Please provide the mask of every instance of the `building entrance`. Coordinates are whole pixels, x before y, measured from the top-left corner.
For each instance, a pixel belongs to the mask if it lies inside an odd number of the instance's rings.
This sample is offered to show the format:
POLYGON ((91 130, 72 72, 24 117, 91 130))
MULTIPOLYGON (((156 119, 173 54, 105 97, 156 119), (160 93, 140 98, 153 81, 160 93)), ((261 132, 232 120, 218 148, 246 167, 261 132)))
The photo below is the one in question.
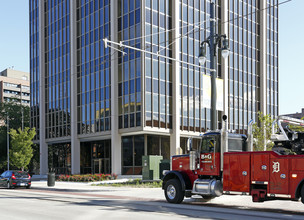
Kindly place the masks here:
POLYGON ((94 159, 93 162, 93 173, 95 174, 99 174, 101 173, 106 174, 110 173, 110 160, 108 159, 94 159))
POLYGON ((123 155, 122 156, 123 161, 122 172, 123 175, 141 175, 142 173, 142 157, 144 154, 144 137, 143 135, 139 135, 137 136, 133 136, 123 137, 122 140, 122 151, 123 155))
POLYGON ((94 174, 99 173, 101 173, 102 163, 102 159, 97 159, 93 160, 93 172, 94 174))
POLYGON ((110 140, 105 140, 103 141, 95 142, 91 143, 92 149, 92 172, 95 174, 99 173, 106 174, 110 174, 111 172, 111 151, 110 146, 111 148, 111 144, 110 140))

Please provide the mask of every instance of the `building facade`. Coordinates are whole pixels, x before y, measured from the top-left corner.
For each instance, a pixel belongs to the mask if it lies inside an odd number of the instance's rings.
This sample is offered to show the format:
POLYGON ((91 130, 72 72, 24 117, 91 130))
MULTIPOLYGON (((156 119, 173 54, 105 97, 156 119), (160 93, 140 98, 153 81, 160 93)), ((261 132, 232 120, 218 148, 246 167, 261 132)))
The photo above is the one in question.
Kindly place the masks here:
MULTIPOLYGON (((210 56, 204 66, 199 66, 198 57, 200 43, 210 35, 209 21, 211 0, 75 0, 30 0, 30 43, 31 65, 31 125, 39 130, 35 142, 40 145, 40 174, 48 173, 48 168, 55 168, 57 173, 94 173, 141 174, 143 155, 162 155, 164 159, 169 159, 171 154, 186 153, 186 140, 192 136, 195 149, 199 144, 199 136, 210 128, 210 107, 204 102, 209 99, 208 90, 204 85, 210 74, 210 56), (142 52, 130 48, 104 44, 104 38, 146 51, 142 52)), ((230 55, 227 61, 218 56, 216 68, 218 77, 222 79, 222 107, 218 112, 219 120, 224 114, 228 115, 229 129, 246 134, 249 120, 257 118, 257 112, 261 111, 275 117, 278 113, 278 0, 216 0, 216 30, 218 34, 226 34, 229 40, 230 55)), ((217 127, 222 128, 220 119, 217 127)))
POLYGON ((27 72, 18 71, 13 69, 6 69, 1 72, 0 73, 0 101, 3 102, 8 102, 14 100, 15 100, 25 105, 30 106, 30 88, 29 73, 27 72))

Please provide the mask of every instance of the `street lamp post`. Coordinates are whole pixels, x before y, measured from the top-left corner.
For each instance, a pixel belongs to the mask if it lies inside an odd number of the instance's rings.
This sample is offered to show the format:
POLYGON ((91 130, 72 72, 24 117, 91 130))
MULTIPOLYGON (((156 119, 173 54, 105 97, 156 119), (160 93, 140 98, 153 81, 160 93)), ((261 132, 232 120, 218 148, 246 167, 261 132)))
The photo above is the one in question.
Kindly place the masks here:
POLYGON ((21 108, 22 120, 22 132, 24 129, 24 112, 23 107, 21 104, 21 108))
POLYGON ((9 117, 7 114, 7 169, 8 171, 10 167, 9 166, 9 117))
POLYGON ((225 59, 229 56, 228 40, 225 35, 220 35, 216 34, 216 30, 214 9, 215 7, 213 2, 211 3, 210 12, 210 35, 206 40, 201 43, 199 53, 199 62, 202 66, 206 61, 207 57, 206 56, 206 45, 208 45, 210 50, 210 63, 211 85, 211 130, 216 130, 217 128, 217 113, 216 108, 217 96, 216 91, 217 93, 216 86, 216 76, 217 78, 216 67, 217 64, 216 55, 218 45, 221 50, 223 58, 225 59))

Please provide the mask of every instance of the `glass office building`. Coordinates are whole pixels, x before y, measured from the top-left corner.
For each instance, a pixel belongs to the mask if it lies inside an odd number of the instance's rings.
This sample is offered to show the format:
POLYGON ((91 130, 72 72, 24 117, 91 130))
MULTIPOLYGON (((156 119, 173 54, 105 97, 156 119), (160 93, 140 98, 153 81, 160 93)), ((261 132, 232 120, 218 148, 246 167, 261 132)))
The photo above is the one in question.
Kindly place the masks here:
MULTIPOLYGON (((199 145, 199 136, 210 128, 211 109, 203 103, 207 95, 204 81, 210 76, 210 56, 202 67, 198 64, 199 44, 210 35, 210 0, 35 0, 30 0, 31 108, 31 126, 37 128, 36 143, 40 145, 40 167, 41 175, 47 173, 49 168, 53 168, 58 173, 114 173, 128 175, 140 175, 142 171, 142 155, 162 155, 164 159, 169 159, 170 155, 186 153, 186 140, 192 136, 194 149, 199 145), (148 52, 107 44, 111 47, 105 47, 104 38, 148 52)), ((278 114, 278 0, 215 0, 216 32, 220 34, 227 34, 231 54, 226 62, 218 55, 216 68, 218 78, 223 79, 223 108, 218 111, 218 119, 224 114, 228 115, 229 129, 246 134, 249 120, 257 118, 257 112, 261 111, 274 117, 278 114)), ((220 119, 217 126, 221 127, 220 119)))

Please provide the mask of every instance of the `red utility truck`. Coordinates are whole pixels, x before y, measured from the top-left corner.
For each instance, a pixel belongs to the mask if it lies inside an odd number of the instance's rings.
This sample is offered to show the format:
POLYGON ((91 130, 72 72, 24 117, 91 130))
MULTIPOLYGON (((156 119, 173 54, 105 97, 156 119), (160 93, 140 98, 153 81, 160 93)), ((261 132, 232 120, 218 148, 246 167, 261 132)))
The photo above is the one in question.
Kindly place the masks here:
POLYGON ((304 121, 287 117, 280 117, 275 121, 277 126, 273 125, 273 131, 272 139, 275 144, 273 151, 266 151, 252 152, 253 141, 251 129, 252 121, 248 127, 248 139, 245 135, 228 133, 226 127, 226 117, 224 117, 223 128, 221 131, 205 133, 202 137, 200 147, 194 152, 189 145, 190 154, 184 155, 171 156, 171 170, 167 171, 163 179, 163 187, 165 196, 168 202, 173 203, 181 203, 185 197, 190 197, 193 195, 201 195, 203 198, 208 199, 225 194, 234 194, 251 195, 253 202, 261 202, 273 199, 283 199, 298 200, 301 196, 301 200, 304 204, 304 133, 296 132, 286 128, 284 130, 281 123, 296 124, 304 127, 304 121), (273 132, 278 128, 279 132, 273 132))

